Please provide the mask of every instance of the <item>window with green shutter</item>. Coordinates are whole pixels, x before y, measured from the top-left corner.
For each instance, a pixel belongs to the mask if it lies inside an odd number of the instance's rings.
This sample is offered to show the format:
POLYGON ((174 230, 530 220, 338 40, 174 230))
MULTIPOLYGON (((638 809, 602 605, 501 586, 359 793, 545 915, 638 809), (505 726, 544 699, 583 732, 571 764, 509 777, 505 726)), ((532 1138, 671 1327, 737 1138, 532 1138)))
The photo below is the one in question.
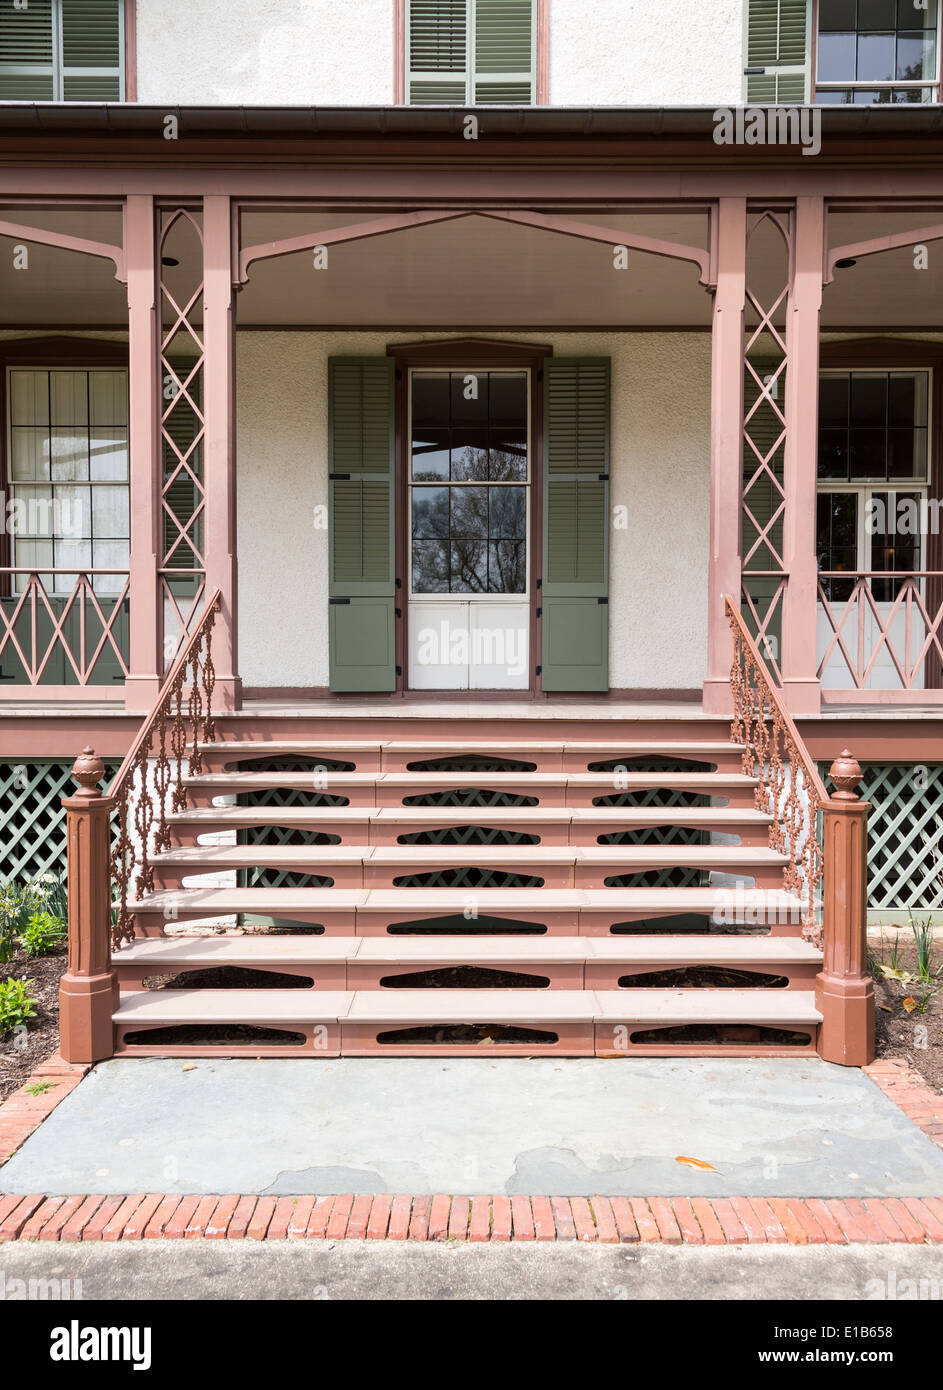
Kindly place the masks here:
POLYGON ((811 0, 747 0, 746 22, 747 26, 745 77, 745 100, 751 104, 801 104, 809 101, 809 82, 811 47, 811 0))
POLYGON ((406 99, 409 104, 467 105, 494 104, 530 105, 536 102, 536 0, 406 0, 406 99))
POLYGON ((13 0, 0 0, 0 100, 43 101, 122 101, 124 93, 124 0, 29 0, 25 6, 13 0))

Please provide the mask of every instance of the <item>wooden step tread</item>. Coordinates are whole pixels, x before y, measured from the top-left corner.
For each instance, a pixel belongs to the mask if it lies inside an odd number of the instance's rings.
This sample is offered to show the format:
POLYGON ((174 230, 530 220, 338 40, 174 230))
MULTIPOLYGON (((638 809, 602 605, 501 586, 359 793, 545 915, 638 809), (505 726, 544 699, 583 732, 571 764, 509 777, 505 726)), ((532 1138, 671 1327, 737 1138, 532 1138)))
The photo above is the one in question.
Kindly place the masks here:
POLYGON ((419 828, 426 824, 443 825, 482 822, 495 826, 512 825, 519 822, 552 825, 579 822, 628 827, 633 825, 668 824, 708 828, 743 825, 770 825, 772 816, 752 808, 700 807, 428 807, 259 807, 221 806, 195 808, 168 814, 168 821, 175 824, 251 824, 268 823, 284 825, 302 823, 315 825, 319 822, 366 824, 377 821, 419 828))
POLYGON ((629 868, 636 864, 658 867, 693 866, 720 869, 732 866, 775 867, 786 865, 788 856, 762 847, 676 845, 638 846, 518 846, 484 845, 310 846, 306 845, 198 846, 177 848, 152 856, 151 861, 155 868, 168 867, 190 868, 196 871, 208 865, 235 868, 264 866, 298 871, 310 867, 315 870, 354 863, 373 864, 395 868, 428 865, 434 867, 597 864, 629 868))
POLYGON ((290 887, 163 889, 128 905, 135 913, 181 913, 210 910, 217 914, 246 913, 282 916, 291 911, 413 911, 420 915, 432 912, 463 913, 472 895, 481 916, 500 911, 525 910, 538 913, 566 911, 647 910, 709 913, 720 907, 730 907, 732 898, 741 897, 750 908, 759 903, 778 913, 803 910, 802 900, 781 890, 770 890, 663 887, 591 889, 509 888, 402 888, 359 890, 290 887))
POLYGON ((323 786, 315 787, 312 771, 287 772, 232 771, 185 776, 182 780, 187 787, 212 789, 235 787, 245 790, 277 787, 298 788, 329 793, 345 787, 386 786, 413 789, 423 786, 478 789, 484 782, 489 789, 526 784, 539 788, 569 786, 599 788, 609 792, 653 787, 686 788, 692 785, 705 788, 753 788, 757 780, 740 773, 684 772, 629 772, 617 774, 610 772, 443 772, 437 771, 389 772, 326 772, 323 786))
POLYGON ((580 739, 553 740, 520 738, 514 740, 448 739, 413 739, 341 740, 328 738, 323 740, 277 740, 273 741, 229 740, 199 744, 201 751, 217 754, 233 753, 241 757, 260 756, 312 755, 323 752, 343 761, 345 754, 382 751, 387 752, 424 754, 430 756, 501 756, 523 761, 528 753, 611 753, 638 756, 661 754, 685 757, 735 754, 744 752, 744 745, 727 741, 580 739))
POLYGON ((170 990, 140 991, 124 995, 112 1018, 123 1026, 209 1023, 256 1024, 328 1023, 422 1025, 454 1022, 519 1024, 609 1021, 669 1026, 684 1023, 719 1022, 778 1026, 792 1024, 816 1025, 821 1019, 811 991, 727 990, 620 990, 616 991, 520 990, 411 990, 337 991, 260 989, 256 990, 170 990))
POLYGON ((320 965, 355 960, 361 963, 397 964, 448 963, 465 964, 583 962, 595 961, 634 964, 664 963, 667 968, 682 963, 729 965, 781 965, 821 963, 822 953, 802 937, 711 936, 691 934, 678 936, 598 937, 561 936, 521 937, 353 937, 265 935, 139 939, 121 948, 112 956, 115 967, 209 967, 221 965, 320 965))

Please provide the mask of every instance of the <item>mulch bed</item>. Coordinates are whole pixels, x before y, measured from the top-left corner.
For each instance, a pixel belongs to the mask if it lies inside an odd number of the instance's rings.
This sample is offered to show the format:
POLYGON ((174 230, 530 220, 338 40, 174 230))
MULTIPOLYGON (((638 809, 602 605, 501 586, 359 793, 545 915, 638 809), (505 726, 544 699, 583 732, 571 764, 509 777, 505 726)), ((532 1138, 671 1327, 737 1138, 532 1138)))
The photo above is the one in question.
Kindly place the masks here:
MULTIPOLYGON (((875 971, 876 1025, 877 1056, 882 1059, 895 1058, 905 1060, 939 1093, 943 1093, 943 976, 939 977, 938 986, 931 986, 927 993, 924 1007, 924 990, 917 983, 886 979, 875 971), (905 1004, 906 1000, 917 1000, 917 1007, 909 1011, 905 1004)), ((916 950, 902 944, 897 957, 900 968, 916 974, 916 950)), ((872 943, 872 952, 877 964, 890 964, 891 952, 887 945, 878 946, 872 943)))
POLYGON ((11 960, 0 964, 0 981, 14 976, 34 981, 30 991, 37 999, 35 1016, 28 1021, 26 1035, 10 1032, 0 1036, 0 1102, 24 1084, 32 1072, 53 1053, 57 1051, 59 1043, 58 1004, 59 980, 66 967, 67 953, 65 949, 43 957, 28 958, 19 947, 11 960))

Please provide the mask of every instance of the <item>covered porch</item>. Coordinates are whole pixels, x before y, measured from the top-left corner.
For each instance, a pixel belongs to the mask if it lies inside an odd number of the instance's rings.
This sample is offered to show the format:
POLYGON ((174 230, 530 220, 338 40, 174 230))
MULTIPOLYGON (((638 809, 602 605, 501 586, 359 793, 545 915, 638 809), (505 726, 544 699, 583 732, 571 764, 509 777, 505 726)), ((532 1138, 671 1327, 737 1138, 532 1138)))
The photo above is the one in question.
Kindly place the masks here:
POLYGON ((500 128, 501 155, 468 149, 439 113, 399 112, 427 136, 421 156, 391 132, 389 166, 366 166, 350 132, 335 137, 347 161, 322 168, 316 197, 290 161, 288 135, 270 138, 286 162, 262 175, 231 149, 225 165, 117 167, 49 174, 26 164, 8 167, 0 216, 4 378, 6 527, 0 593, 0 708, 116 705, 144 714, 210 592, 221 592, 215 698, 230 709, 331 698, 607 699, 729 715, 731 641, 723 597, 740 606, 793 716, 889 707, 934 716, 941 706, 943 560, 939 553, 940 266, 943 202, 924 173, 873 169, 838 111, 830 169, 775 148, 722 167, 708 124, 644 143, 628 114, 611 158, 578 166, 562 157, 586 152, 576 131, 551 132, 561 113, 528 113, 529 135, 500 128), (695 147, 719 166, 696 176, 683 163, 695 147))

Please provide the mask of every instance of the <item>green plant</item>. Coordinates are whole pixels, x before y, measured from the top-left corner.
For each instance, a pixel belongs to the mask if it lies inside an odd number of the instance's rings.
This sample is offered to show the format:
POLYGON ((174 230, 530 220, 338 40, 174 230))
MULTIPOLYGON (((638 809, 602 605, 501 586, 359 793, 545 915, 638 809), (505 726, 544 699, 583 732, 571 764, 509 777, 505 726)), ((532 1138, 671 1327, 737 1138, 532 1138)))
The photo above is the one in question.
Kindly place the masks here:
POLYGON ((932 915, 920 921, 915 920, 912 913, 909 913, 910 923, 915 940, 917 971, 918 978, 922 981, 931 981, 936 973, 933 968, 933 958, 934 928, 932 915))
POLYGON ((0 983, 0 1034, 6 1033, 14 1028, 22 1025, 29 1019, 35 1016, 36 998, 28 991, 35 985, 35 981, 12 977, 0 983))
POLYGON ((63 944, 67 936, 66 924, 60 919, 48 912, 32 912, 26 926, 19 936, 19 941, 28 957, 44 956, 53 952, 63 944))
POLYGON ((21 925, 21 907, 19 891, 14 884, 8 883, 0 887, 0 962, 8 961, 14 953, 16 937, 21 925))
POLYGON ((55 1083, 48 1080, 42 1080, 26 1086, 24 1089, 29 1096, 39 1096, 48 1092, 54 1088, 55 1083))
POLYGON ((66 886, 61 877, 51 873, 44 873, 29 881, 22 892, 28 911, 44 911, 57 918, 64 924, 67 919, 67 893, 66 886))

